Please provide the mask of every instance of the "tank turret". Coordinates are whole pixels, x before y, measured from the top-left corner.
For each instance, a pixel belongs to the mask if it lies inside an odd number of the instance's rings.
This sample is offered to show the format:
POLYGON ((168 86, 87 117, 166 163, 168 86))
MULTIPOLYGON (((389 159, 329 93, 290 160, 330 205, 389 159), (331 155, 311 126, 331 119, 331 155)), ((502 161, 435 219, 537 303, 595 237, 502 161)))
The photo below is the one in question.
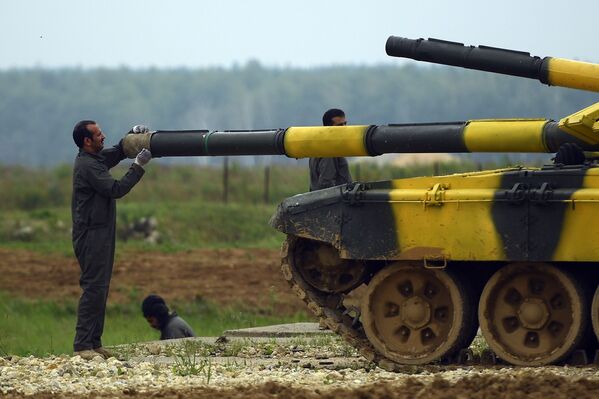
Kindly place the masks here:
MULTIPOLYGON (((293 196, 283 201, 269 223, 288 236, 282 247, 282 274, 293 289, 322 323, 343 337, 368 359, 390 370, 400 364, 422 364, 439 361, 452 362, 469 347, 479 328, 493 353, 511 364, 531 366, 563 362, 577 350, 596 350, 595 342, 587 338, 594 332, 599 338, 599 224, 594 222, 599 214, 599 167, 579 156, 558 157, 580 160, 576 165, 553 164, 542 168, 515 168, 374 182, 355 182, 293 196)), ((555 122, 547 119, 495 119, 445 123, 401 124, 333 127, 300 127, 255 131, 163 131, 127 136, 122 143, 129 158, 143 148, 149 148, 155 156, 282 155, 293 157, 375 156, 386 153, 423 152, 516 152, 597 151, 599 143, 599 104, 595 105, 555 122)), ((413 40, 391 37, 386 44, 388 54, 538 79, 547 84, 599 91, 598 65, 560 59, 531 57, 526 53, 433 40, 413 40)))

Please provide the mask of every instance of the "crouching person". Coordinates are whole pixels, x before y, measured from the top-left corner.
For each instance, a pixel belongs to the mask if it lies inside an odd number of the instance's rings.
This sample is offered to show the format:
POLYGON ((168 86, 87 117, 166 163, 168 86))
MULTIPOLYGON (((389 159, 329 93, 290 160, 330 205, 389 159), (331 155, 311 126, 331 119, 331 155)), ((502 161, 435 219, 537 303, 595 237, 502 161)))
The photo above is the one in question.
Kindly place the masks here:
POLYGON ((142 311, 144 316, 150 325, 161 332, 160 340, 184 338, 189 337, 196 337, 192 329, 187 322, 178 316, 176 312, 170 312, 163 298, 157 295, 149 295, 142 301, 142 311))

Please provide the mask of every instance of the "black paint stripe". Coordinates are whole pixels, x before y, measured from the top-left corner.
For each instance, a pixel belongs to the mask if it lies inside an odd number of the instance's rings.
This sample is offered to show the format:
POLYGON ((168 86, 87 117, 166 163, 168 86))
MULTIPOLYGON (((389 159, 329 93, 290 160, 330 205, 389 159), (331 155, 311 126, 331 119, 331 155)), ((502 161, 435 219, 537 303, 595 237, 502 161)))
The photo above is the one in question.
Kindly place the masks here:
POLYGON ((522 77, 537 79, 541 78, 541 71, 542 59, 525 52, 511 50, 486 46, 465 46, 461 43, 452 42, 436 39, 420 39, 414 40, 400 37, 390 36, 386 43, 386 52, 390 56, 410 58, 416 60, 491 72, 522 77))
POLYGON ((558 122, 551 121, 546 124, 543 129, 543 136, 545 145, 550 152, 557 152, 562 144, 567 143, 577 143, 584 151, 599 151, 599 145, 592 145, 585 142, 565 131, 560 129, 558 122))
POLYGON ((552 83, 550 82, 549 81, 549 67, 552 57, 545 57, 543 60, 540 68, 539 77, 540 82, 550 85, 552 83))
POLYGON ((153 157, 176 156, 186 156, 205 155, 204 148, 204 136, 209 132, 206 130, 188 130, 186 131, 158 131, 153 134, 151 140, 151 149, 153 157))
POLYGON ((210 132, 201 130, 179 131, 157 131, 152 135, 151 148, 154 156, 182 156, 253 155, 285 155, 283 141, 285 130, 275 130, 245 131, 218 131, 210 132))
POLYGON ((394 215, 389 204, 389 191, 392 187, 390 180, 385 182, 366 183, 363 190, 352 192, 353 184, 345 185, 314 191, 289 198, 282 202, 270 222, 271 226, 284 233, 326 242, 338 247, 342 252, 343 256, 352 259, 394 259, 399 252, 394 215))
POLYGON ((583 182, 587 169, 582 168, 570 169, 564 169, 552 167, 537 171, 523 170, 504 173, 502 178, 500 188, 495 194, 492 209, 492 216, 495 227, 502 240, 506 259, 514 261, 551 261, 559 242, 564 222, 565 212, 570 203, 550 201, 570 199, 573 193, 582 187, 583 182), (540 190, 545 187, 544 195, 540 190))
POLYGON ((376 155, 387 153, 426 153, 443 152, 462 153, 469 152, 466 146, 463 132, 467 122, 452 122, 448 123, 399 124, 377 126, 369 134, 369 143, 368 147, 371 154, 376 155))
POLYGON ((391 206, 389 192, 392 188, 392 181, 380 181, 382 182, 367 183, 365 189, 361 195, 361 201, 353 204, 349 201, 344 202, 342 214, 343 220, 341 228, 341 247, 354 259, 395 259, 399 253, 399 243, 397 239, 397 227, 395 223, 395 218, 391 206))

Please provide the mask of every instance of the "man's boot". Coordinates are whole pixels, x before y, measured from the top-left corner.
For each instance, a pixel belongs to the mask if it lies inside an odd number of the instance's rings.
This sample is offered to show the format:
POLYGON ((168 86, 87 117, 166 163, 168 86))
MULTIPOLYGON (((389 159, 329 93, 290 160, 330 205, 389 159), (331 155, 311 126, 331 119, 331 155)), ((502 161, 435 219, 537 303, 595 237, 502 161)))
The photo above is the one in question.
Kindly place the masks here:
POLYGON ((94 350, 88 350, 90 349, 87 350, 75 351, 73 356, 80 356, 82 359, 87 360, 91 360, 96 357, 99 356, 99 357, 103 357, 104 356, 94 350))
POLYGON ((109 351, 102 347, 98 347, 100 348, 94 348, 93 351, 101 355, 104 359, 108 359, 112 357, 116 357, 113 353, 109 351))

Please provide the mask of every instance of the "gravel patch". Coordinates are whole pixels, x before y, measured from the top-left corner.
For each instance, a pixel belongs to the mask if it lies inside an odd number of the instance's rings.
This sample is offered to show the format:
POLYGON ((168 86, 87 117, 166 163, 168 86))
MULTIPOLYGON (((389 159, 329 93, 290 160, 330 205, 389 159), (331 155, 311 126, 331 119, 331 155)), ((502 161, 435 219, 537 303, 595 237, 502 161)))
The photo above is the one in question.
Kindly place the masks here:
POLYGON ((200 341, 184 341, 178 344, 153 346, 139 345, 121 349, 119 356, 129 356, 124 360, 95 358, 87 362, 78 356, 52 356, 43 358, 14 356, 0 359, 0 396, 16 397, 33 395, 37 397, 53 396, 74 397, 92 395, 99 396, 171 395, 175 397, 186 392, 192 397, 202 397, 199 392, 227 391, 222 397, 234 397, 238 394, 248 394, 249 386, 261 393, 275 391, 287 396, 310 397, 307 393, 317 392, 321 395, 341 395, 340 391, 353 392, 360 397, 381 397, 395 392, 391 397, 402 397, 409 392, 427 392, 431 395, 419 397, 442 397, 453 389, 465 389, 490 390, 495 395, 478 397, 499 397, 509 389, 518 390, 504 397, 516 397, 527 389, 531 392, 552 389, 570 384, 567 389, 557 391, 582 399, 587 394, 599 395, 599 369, 595 367, 558 367, 524 368, 508 367, 406 366, 398 372, 388 372, 372 365, 333 338, 330 342, 288 341, 282 344, 272 341, 256 342, 249 340, 225 344, 200 341))

